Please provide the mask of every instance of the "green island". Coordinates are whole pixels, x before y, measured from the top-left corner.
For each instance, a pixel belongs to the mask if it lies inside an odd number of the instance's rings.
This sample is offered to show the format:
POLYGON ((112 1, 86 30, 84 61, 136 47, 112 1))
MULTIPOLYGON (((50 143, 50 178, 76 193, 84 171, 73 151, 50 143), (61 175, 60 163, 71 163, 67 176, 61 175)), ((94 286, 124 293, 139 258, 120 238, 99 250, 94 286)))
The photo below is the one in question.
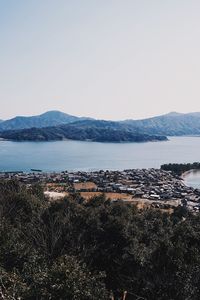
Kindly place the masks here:
POLYGON ((12 130, 4 131, 0 132, 0 138, 17 141, 49 141, 64 140, 68 139, 73 140, 87 141, 100 142, 138 142, 161 141, 167 141, 167 137, 164 135, 146 133, 140 130, 133 128, 130 126, 116 122, 106 121, 89 120, 85 121, 81 121, 52 127, 38 128, 32 128, 17 130, 12 130))

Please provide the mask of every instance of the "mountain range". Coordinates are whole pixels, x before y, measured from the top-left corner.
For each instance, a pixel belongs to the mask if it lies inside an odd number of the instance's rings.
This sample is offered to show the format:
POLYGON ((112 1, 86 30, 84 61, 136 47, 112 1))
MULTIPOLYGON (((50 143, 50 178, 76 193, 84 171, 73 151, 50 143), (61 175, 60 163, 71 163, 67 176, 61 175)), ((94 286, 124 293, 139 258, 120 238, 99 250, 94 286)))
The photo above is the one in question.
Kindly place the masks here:
POLYGON ((12 119, 0 122, 0 137, 5 139, 18 140, 46 141, 51 140, 61 140, 66 139, 95 141, 106 142, 141 142, 148 141, 167 140, 167 136, 200 135, 200 113, 191 113, 185 114, 174 112, 167 114, 150 118, 139 120, 109 121, 92 119, 93 118, 79 117, 74 116, 58 111, 50 111, 38 116, 24 117, 16 117, 12 119))
POLYGON ((184 113, 171 112, 171 113, 155 117, 145 119, 141 120, 128 120, 123 122, 130 126, 141 129, 146 133, 166 135, 169 136, 195 135, 200 135, 200 112, 183 114, 184 113))
POLYGON ((25 116, 18 116, 8 120, 4 121, 0 121, 0 131, 11 130, 16 130, 32 128, 40 128, 52 126, 56 126, 58 125, 71 123, 80 120, 84 120, 89 119, 91 118, 78 117, 74 116, 58 111, 49 111, 37 116, 23 117, 25 116))

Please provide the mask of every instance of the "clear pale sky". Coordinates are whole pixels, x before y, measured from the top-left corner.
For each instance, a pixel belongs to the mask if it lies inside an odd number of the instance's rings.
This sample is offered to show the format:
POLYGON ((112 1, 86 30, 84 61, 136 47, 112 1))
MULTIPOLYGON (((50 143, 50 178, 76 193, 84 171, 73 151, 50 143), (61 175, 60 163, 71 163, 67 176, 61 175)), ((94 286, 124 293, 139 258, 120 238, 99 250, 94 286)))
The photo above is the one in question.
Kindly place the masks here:
POLYGON ((112 119, 141 118, 173 111, 185 112, 200 111, 200 0, 63 0, 0 0, 0 118, 6 119, 16 115, 32 115, 55 109, 79 116, 88 116, 106 119, 112 119))

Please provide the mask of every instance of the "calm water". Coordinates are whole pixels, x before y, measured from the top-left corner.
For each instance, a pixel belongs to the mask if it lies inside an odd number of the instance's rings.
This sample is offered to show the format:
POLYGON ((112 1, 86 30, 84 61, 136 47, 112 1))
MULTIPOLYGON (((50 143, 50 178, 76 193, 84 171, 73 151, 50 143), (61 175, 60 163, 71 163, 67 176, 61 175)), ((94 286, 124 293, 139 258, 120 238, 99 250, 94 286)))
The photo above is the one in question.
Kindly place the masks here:
POLYGON ((196 188, 200 188, 200 170, 192 170, 190 171, 186 173, 185 172, 184 178, 185 184, 192 187, 196 188))
POLYGON ((101 143, 70 141, 48 142, 20 142, 0 141, 0 171, 12 171, 17 170, 28 171, 32 168, 47 171, 76 170, 116 169, 120 170, 130 168, 148 168, 152 167, 159 168, 162 163, 179 162, 181 163, 188 162, 200 161, 200 137, 173 137, 167 142, 133 143, 124 143, 120 144, 114 143, 101 143))

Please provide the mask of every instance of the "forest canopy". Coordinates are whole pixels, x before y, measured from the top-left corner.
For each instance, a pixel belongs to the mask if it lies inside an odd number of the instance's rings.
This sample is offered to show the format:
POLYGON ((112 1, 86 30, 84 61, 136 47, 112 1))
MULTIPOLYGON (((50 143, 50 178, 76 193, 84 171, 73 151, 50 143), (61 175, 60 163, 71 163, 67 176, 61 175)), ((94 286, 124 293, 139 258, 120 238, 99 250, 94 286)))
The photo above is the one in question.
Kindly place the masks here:
POLYGON ((184 173, 191 170, 200 170, 200 164, 199 162, 195 162, 193 163, 179 163, 181 164, 175 163, 163 164, 161 167, 162 170, 171 171, 178 175, 182 175, 184 173))
POLYGON ((25 299, 86 300, 121 299, 127 290, 126 300, 145 299, 149 300, 161 299, 166 300, 200 299, 200 216, 190 214, 182 207, 178 207, 173 214, 162 213, 158 210, 137 210, 135 206, 118 201, 113 203, 102 196, 94 198, 89 202, 84 202, 78 193, 57 202, 49 202, 43 195, 42 187, 35 185, 27 187, 15 181, 1 181, 0 186, 0 299, 25 299))

